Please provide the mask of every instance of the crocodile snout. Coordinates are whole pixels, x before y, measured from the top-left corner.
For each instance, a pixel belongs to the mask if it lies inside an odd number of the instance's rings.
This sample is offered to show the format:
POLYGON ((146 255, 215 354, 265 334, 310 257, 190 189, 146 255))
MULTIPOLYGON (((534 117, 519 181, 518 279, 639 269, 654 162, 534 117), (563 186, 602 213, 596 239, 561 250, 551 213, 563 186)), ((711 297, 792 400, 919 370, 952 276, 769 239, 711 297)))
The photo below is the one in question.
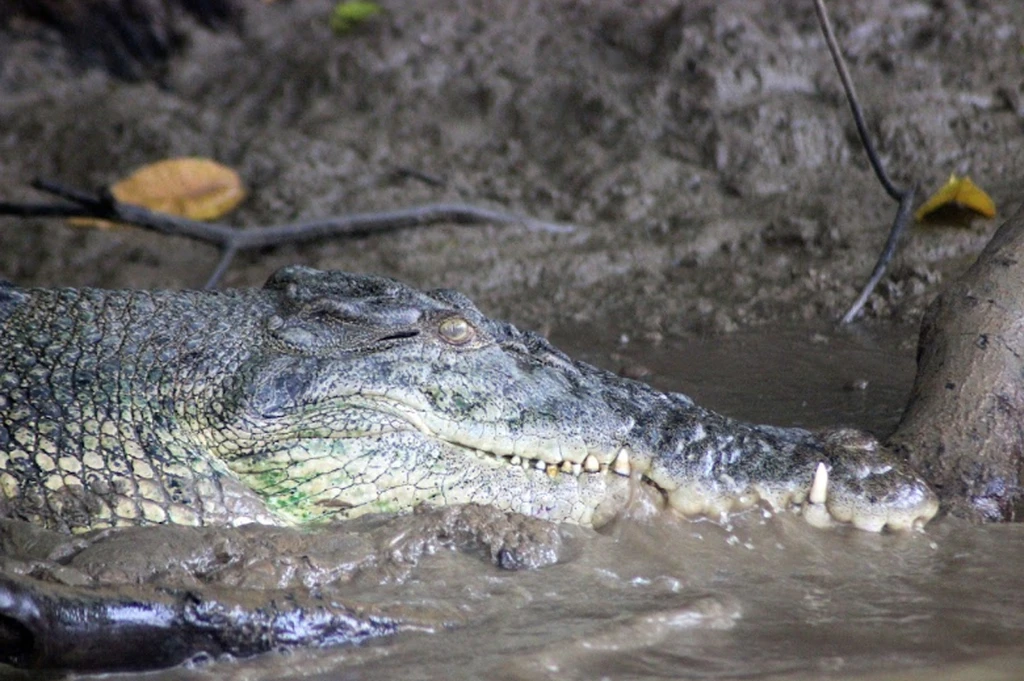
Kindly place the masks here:
POLYGON ((859 529, 878 532, 887 528, 891 530, 908 530, 922 525, 935 516, 939 508, 938 498, 925 481, 905 463, 899 460, 872 437, 858 431, 836 430, 825 437, 826 460, 818 464, 810 486, 805 513, 811 524, 827 524, 832 520, 851 524, 859 529))

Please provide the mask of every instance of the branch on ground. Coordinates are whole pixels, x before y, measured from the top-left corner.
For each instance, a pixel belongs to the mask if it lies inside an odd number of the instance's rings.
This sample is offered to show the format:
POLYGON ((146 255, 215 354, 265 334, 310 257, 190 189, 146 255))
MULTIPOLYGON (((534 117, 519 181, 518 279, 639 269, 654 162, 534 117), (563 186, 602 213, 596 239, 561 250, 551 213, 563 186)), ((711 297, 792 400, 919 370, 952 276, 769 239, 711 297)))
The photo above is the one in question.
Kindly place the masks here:
POLYGON ((530 230, 558 233, 573 232, 573 225, 547 222, 528 217, 465 204, 431 204, 383 212, 358 213, 319 220, 248 229, 215 223, 205 223, 155 212, 142 207, 117 201, 108 190, 102 189, 94 193, 86 192, 51 181, 37 180, 31 184, 34 188, 61 198, 65 202, 44 204, 0 202, 0 216, 86 218, 100 219, 133 226, 167 235, 180 236, 216 246, 221 252, 220 260, 206 283, 205 288, 215 287, 237 253, 242 251, 331 238, 357 236, 444 223, 521 225, 530 230))
POLYGON ((859 315, 869 297, 883 277, 896 253, 902 236, 906 230, 912 214, 911 210, 917 191, 916 185, 906 189, 898 188, 889 177, 868 134, 862 110, 854 86, 831 25, 823 0, 813 0, 820 26, 839 76, 863 147, 876 176, 889 196, 899 204, 888 239, 869 278, 857 299, 840 320, 842 324, 848 324, 859 315))

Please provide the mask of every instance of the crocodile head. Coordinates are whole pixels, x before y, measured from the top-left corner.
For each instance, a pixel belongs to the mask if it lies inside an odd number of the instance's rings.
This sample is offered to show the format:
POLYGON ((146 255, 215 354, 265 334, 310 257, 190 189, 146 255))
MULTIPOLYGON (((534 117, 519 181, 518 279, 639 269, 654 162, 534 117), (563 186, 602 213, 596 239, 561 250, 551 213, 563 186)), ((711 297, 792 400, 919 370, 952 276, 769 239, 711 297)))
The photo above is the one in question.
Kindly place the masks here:
MULTIPOLYGON (((445 290, 423 292, 389 279, 292 267, 277 272, 266 285, 276 306, 263 325, 257 351, 243 364, 228 389, 225 424, 211 432, 207 444, 245 484, 260 493, 274 512, 288 522, 408 509, 416 505, 477 502, 548 519, 595 525, 621 508, 638 486, 685 512, 709 512, 722 507, 713 500, 764 498, 782 504, 805 502, 818 462, 832 470, 832 500, 844 500, 844 467, 805 431, 757 430, 702 410, 683 396, 661 394, 646 386, 571 360, 539 336, 485 317, 463 294, 445 290), (725 470, 706 459, 723 460, 722 442, 742 466, 725 470)), ((872 496, 849 494, 841 509, 861 508, 860 515, 901 527, 935 514, 934 500, 924 483, 897 464, 893 476, 873 479, 887 494, 872 496)))
POLYGON ((245 378, 233 421, 218 431, 219 452, 246 484, 264 495, 273 510, 291 521, 410 508, 418 504, 485 503, 535 516, 590 524, 595 507, 624 486, 624 479, 610 471, 633 423, 595 393, 576 364, 537 335, 488 319, 462 294, 445 290, 423 292, 389 279, 292 267, 277 272, 265 287, 278 295, 276 311, 266 321, 262 348, 241 371, 245 378))

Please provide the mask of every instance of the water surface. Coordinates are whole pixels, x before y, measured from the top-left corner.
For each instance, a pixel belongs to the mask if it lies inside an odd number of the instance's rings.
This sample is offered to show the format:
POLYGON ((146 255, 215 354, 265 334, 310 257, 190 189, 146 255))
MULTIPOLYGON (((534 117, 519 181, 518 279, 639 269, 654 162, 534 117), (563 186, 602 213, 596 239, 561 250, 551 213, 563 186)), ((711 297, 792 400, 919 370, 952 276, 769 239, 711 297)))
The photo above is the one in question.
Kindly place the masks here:
MULTIPOLYGON (((152 681, 327 679, 769 679, 774 680, 837 679, 1016 679, 1024 676, 1024 525, 978 527, 947 518, 931 523, 925 532, 877 535, 844 528, 824 531, 811 528, 798 516, 756 509, 728 521, 690 522, 667 516, 642 524, 626 520, 599 533, 565 526, 563 561, 545 569, 504 572, 475 555, 440 549, 409 569, 368 571, 355 580, 327 588, 332 597, 422 613, 423 629, 357 647, 310 650, 175 668, 145 676, 152 681)), ((575 354, 611 368, 648 369, 659 388, 686 389, 705 403, 749 419, 810 426, 844 423, 883 432, 894 426, 913 375, 912 352, 891 340, 777 329, 746 333, 707 343, 627 343, 580 334, 590 349, 566 347, 575 354)), ((405 541, 402 519, 394 525, 393 536, 374 539, 380 549, 405 541)))

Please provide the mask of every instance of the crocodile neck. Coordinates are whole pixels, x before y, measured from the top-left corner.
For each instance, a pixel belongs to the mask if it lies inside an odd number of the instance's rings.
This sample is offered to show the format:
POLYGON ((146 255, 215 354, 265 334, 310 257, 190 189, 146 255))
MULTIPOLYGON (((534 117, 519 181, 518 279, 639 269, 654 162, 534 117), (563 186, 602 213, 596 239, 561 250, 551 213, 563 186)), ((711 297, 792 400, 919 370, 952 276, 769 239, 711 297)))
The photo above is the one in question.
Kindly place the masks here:
MULTIPOLYGON (((8 440, 1 483, 20 486, 18 515, 33 521, 62 516, 71 530, 134 521, 197 523, 227 521, 226 496, 246 496, 195 443, 195 432, 219 421, 231 406, 231 385, 250 356, 253 338, 269 304, 266 297, 243 291, 220 293, 139 291, 115 293, 92 289, 24 290, 27 301, 8 313, 6 340, 0 350, 0 390, 18 409, 10 410, 8 425, 0 425, 0 437, 8 440), (25 386, 20 377, 29 375, 33 380, 25 386)), ((251 520, 260 513, 258 504, 244 504, 237 517, 251 520)), ((257 519, 274 522, 264 514, 257 519)))

